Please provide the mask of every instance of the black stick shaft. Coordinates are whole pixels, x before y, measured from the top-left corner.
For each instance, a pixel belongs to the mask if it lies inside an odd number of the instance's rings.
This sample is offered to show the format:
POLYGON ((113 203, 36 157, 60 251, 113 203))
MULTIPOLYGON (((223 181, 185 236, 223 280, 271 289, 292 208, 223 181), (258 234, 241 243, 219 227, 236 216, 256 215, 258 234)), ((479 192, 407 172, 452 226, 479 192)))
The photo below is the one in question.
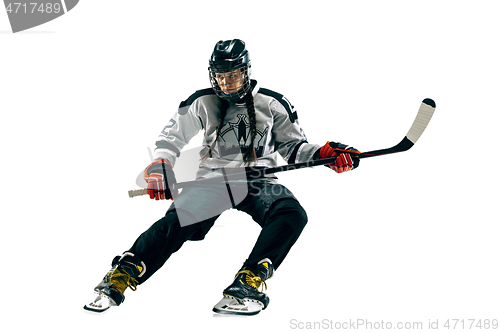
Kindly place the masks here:
MULTIPOLYGON (((232 173, 230 177, 238 177, 242 178, 244 176, 250 179, 254 179, 279 172, 289 171, 304 168, 325 165, 335 163, 336 157, 320 159, 306 162, 284 165, 276 167, 257 169, 252 169, 240 172, 232 173)), ((215 178, 202 179, 177 183, 175 188, 181 188, 195 184, 210 183, 218 183, 224 181, 224 177, 213 177, 215 178)), ((398 152, 404 150, 395 150, 400 144, 392 148, 372 151, 358 154, 359 158, 365 158, 398 152)))
MULTIPOLYGON (((254 179, 270 174, 298 169, 323 165, 334 163, 337 157, 331 157, 333 158, 328 158, 299 163, 285 165, 271 168, 253 169, 246 171, 231 173, 230 176, 241 179, 243 176, 247 178, 254 179)), ((228 182, 228 176, 224 171, 225 177, 217 177, 176 183, 175 188, 178 189, 199 184, 211 184, 224 182, 228 182)), ((364 158, 383 155, 406 150, 410 148, 412 144, 401 147, 402 143, 406 141, 404 139, 401 143, 391 148, 367 152, 359 154, 359 158, 364 158)), ((129 190, 129 196, 132 197, 139 196, 147 194, 147 189, 129 190)))

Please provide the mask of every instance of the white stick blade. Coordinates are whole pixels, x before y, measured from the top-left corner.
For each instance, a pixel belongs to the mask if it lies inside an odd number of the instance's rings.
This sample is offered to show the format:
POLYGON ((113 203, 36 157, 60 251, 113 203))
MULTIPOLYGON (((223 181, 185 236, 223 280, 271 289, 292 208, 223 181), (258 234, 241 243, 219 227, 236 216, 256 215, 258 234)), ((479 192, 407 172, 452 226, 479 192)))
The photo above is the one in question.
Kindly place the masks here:
POLYGON ((415 144, 421 135, 424 131, 433 115, 436 106, 434 101, 430 99, 425 99, 422 103, 420 107, 416 117, 411 127, 406 136, 411 142, 415 144))

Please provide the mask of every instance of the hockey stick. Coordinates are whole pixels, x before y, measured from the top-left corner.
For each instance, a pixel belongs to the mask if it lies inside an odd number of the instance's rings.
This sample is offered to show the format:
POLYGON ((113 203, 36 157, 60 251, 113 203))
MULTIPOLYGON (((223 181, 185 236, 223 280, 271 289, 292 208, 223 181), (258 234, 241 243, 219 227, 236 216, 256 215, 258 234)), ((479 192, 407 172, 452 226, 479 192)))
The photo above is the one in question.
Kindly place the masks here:
MULTIPOLYGON (((434 112, 436 107, 435 102, 431 99, 424 99, 421 104, 415 119, 411 127, 405 137, 396 145, 390 148, 383 149, 360 153, 359 158, 365 158, 390 154, 409 150, 418 140, 430 121, 434 112)), ((241 172, 230 173, 231 176, 244 176, 248 178, 258 178, 270 174, 303 168, 324 165, 334 163, 336 158, 319 159, 301 163, 290 164, 271 168, 253 169, 241 172)), ((182 182, 175 184, 176 189, 182 188, 196 184, 218 183, 227 180, 227 176, 222 168, 225 177, 218 177, 182 182)), ((147 194, 147 189, 129 190, 129 197, 141 196, 147 194)))

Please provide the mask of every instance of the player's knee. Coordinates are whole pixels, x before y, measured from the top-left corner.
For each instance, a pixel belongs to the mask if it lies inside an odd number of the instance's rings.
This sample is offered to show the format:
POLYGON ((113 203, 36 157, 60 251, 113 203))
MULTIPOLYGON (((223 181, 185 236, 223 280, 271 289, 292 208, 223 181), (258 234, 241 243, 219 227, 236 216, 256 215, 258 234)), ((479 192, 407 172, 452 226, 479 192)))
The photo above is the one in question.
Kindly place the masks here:
POLYGON ((281 221, 285 221, 294 231, 295 229, 299 234, 307 223, 308 219, 307 215, 305 211, 298 201, 291 199, 287 200, 283 200, 276 203, 273 212, 274 215, 279 217, 281 221))

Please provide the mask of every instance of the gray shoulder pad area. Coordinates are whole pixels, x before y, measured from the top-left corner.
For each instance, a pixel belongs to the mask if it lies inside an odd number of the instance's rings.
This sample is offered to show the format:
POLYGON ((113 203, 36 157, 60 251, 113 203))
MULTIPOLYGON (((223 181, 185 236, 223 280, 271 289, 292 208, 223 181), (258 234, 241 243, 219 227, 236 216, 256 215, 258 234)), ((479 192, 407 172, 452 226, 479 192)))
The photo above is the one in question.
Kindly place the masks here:
POLYGON ((203 96, 215 94, 214 90, 211 88, 207 88, 205 89, 199 90, 192 94, 189 98, 184 101, 181 102, 179 106, 178 112, 182 115, 186 114, 188 110, 190 105, 197 99, 203 96))
POLYGON ((258 93, 275 98, 279 103, 283 105, 287 112, 289 116, 291 122, 293 123, 298 119, 297 112, 295 111, 293 106, 283 95, 268 89, 264 88, 260 88, 258 92, 258 93))

